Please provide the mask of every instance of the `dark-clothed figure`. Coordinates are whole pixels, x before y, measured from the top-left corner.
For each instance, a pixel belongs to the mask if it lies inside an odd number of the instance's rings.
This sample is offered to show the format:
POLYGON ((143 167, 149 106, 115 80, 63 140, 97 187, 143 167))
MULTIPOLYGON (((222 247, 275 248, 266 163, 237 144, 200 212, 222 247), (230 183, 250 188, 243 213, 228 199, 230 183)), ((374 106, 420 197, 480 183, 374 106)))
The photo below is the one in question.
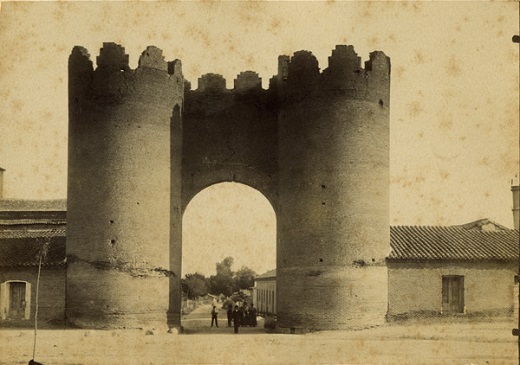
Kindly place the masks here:
POLYGON ((242 310, 243 312, 243 317, 242 326, 248 326, 250 325, 249 320, 249 314, 247 306, 245 302, 244 301, 242 310))
POLYGON ((216 306, 213 306, 213 308, 211 312, 212 318, 211 323, 211 327, 213 327, 214 322, 215 324, 218 329, 218 311, 216 310, 216 306))
POLYGON ((233 314, 233 305, 231 304, 229 304, 227 308, 227 315, 228 323, 228 327, 230 327, 232 326, 233 314))
POLYGON ((250 325, 254 327, 258 326, 257 325, 256 313, 256 309, 252 303, 251 306, 249 310, 249 314, 251 319, 250 320, 250 325))
POLYGON ((238 333, 238 330, 242 320, 242 312, 239 308, 237 304, 233 312, 234 331, 234 333, 238 333))

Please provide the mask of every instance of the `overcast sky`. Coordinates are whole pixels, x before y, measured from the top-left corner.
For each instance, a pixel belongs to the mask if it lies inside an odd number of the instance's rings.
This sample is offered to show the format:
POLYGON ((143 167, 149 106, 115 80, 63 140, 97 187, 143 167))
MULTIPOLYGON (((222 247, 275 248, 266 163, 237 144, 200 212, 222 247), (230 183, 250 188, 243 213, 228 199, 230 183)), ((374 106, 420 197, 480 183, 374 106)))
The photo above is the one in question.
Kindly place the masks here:
MULTIPOLYGON (((258 71, 266 86, 268 78, 277 73, 277 57, 303 49, 312 51, 319 60, 321 69, 327 68, 327 58, 336 44, 352 44, 364 62, 372 50, 383 50, 391 59, 391 200, 390 217, 392 225, 443 225, 460 224, 486 217, 512 228, 510 180, 518 172, 519 156, 518 88, 519 82, 518 45, 511 42, 512 35, 519 33, 518 3, 512 2, 448 2, 404 3, 400 2, 252 3, 167 2, 157 3, 45 3, 2 3, 0 22, 0 167, 5 167, 4 196, 10 198, 65 198, 67 161, 67 59, 74 44, 87 47, 94 62, 103 42, 114 41, 124 46, 130 57, 131 67, 135 67, 140 54, 149 44, 162 48, 167 60, 182 59, 184 76, 196 87, 198 77, 210 72, 223 74, 230 88, 237 74, 246 70, 258 71)), ((230 185, 221 185, 195 198, 185 215, 185 253, 189 246, 198 247, 215 235, 222 239, 214 245, 228 245, 235 236, 241 243, 231 243, 238 257, 237 246, 264 245, 263 252, 272 252, 275 238, 266 232, 275 230, 273 209, 253 192, 249 199, 242 190, 229 193, 230 185), (230 201, 230 194, 240 200, 238 204, 249 212, 240 233, 234 220, 215 208, 215 199, 230 201), (259 227, 271 221, 257 236, 245 227, 259 227), (197 228, 207 235, 188 239, 197 228), (209 218, 209 214, 220 214, 220 218, 209 218)), ((219 255, 201 260, 214 271, 214 264, 229 254, 217 249, 219 255)), ((254 269, 262 273, 275 265, 273 252, 267 261, 254 269)), ((255 252, 237 261, 237 269, 254 257, 261 259, 255 252)), ((196 257, 183 268, 196 267, 196 257)))

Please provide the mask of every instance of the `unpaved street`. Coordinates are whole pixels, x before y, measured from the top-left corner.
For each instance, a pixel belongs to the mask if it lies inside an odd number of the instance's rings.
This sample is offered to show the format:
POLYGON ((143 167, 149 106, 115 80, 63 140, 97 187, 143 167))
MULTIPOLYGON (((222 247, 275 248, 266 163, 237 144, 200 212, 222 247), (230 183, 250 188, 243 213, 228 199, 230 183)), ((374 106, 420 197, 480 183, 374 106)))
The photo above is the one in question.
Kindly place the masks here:
MULTIPOLYGON (((241 329, 238 335, 233 334, 232 328, 228 328, 223 310, 219 315, 220 329, 210 328, 209 307, 203 307, 182 319, 188 334, 175 335, 164 332, 146 336, 145 331, 135 330, 100 331, 72 329, 66 330, 42 330, 38 332, 37 360, 46 365, 53 364, 225 364, 316 364, 320 363, 333 364, 465 364, 518 364, 516 338, 511 335, 511 330, 514 326, 513 320, 495 322, 426 324, 388 324, 382 327, 358 331, 324 332, 302 335, 285 335, 265 333, 261 327, 241 329)), ((31 359, 33 334, 32 330, 2 329, 0 333, 0 364, 26 364, 31 359)))

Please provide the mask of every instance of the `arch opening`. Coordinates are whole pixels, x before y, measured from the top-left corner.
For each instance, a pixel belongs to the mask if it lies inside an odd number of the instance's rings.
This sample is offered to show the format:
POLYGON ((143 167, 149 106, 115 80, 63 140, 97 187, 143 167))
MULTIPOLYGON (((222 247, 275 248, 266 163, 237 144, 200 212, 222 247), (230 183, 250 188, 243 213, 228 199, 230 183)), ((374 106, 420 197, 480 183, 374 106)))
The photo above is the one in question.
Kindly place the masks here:
POLYGON ((197 193, 187 206, 182 217, 182 312, 181 321, 184 329, 199 332, 210 327, 211 318, 210 313, 212 305, 216 305, 221 314, 219 318, 221 328, 227 328, 226 310, 222 309, 230 304, 229 298, 250 305, 253 301, 254 292, 252 279, 248 284, 249 274, 259 275, 276 268, 276 214, 269 200, 257 190, 245 184, 233 182, 222 182, 210 186, 197 193), (194 310, 206 314, 207 322, 193 316, 194 310), (210 296, 201 296, 205 291, 210 296))

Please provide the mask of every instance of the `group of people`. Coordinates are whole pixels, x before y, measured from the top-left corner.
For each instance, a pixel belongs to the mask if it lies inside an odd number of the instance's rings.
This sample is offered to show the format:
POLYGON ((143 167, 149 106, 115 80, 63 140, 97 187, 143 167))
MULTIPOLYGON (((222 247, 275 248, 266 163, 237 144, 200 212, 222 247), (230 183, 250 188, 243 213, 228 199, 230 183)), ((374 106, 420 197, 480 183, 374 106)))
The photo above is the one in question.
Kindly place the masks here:
POLYGON ((232 327, 231 326, 232 321, 235 329, 235 333, 238 333, 238 329, 241 325, 242 327, 247 326, 256 327, 257 323, 256 314, 256 309, 252 303, 249 308, 244 304, 243 306, 235 305, 234 310, 232 304, 229 304, 227 309, 228 327, 232 327))
MULTIPOLYGON (((228 327, 231 327, 233 322, 234 333, 238 333, 239 326, 248 326, 255 327, 257 326, 256 309, 252 303, 249 308, 245 304, 240 307, 237 303, 233 308, 233 304, 228 304, 226 310, 227 311, 228 327)), ((218 312, 214 304, 211 313, 212 317, 211 324, 211 328, 215 324, 218 328, 218 312)))

